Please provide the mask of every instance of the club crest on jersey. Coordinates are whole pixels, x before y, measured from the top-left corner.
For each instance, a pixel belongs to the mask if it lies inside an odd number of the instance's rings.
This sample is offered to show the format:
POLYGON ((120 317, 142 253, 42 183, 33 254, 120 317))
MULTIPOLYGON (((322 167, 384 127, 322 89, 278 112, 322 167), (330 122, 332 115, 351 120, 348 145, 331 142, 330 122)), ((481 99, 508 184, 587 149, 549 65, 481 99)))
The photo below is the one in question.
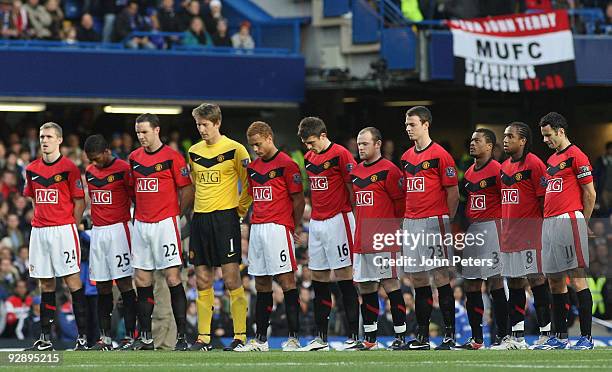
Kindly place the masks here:
POLYGON ((481 180, 479 183, 480 188, 486 188, 487 186, 487 181, 485 180, 481 180))
POLYGON ((157 172, 161 171, 163 169, 163 165, 160 163, 159 163, 155 165, 154 168, 157 172))
POLYGON ((365 190, 367 191, 359 191, 355 192, 355 200, 356 206, 373 206, 374 204, 374 196, 373 191, 369 190, 365 190))
POLYGON ((321 177, 313 176, 315 177, 310 177, 310 184, 311 190, 318 191, 327 190, 328 188, 328 182, 327 177, 321 177))
POLYGON ((57 189, 36 189, 35 192, 35 199, 37 204, 58 204, 58 199, 59 195, 57 189))
POLYGON ((329 169, 331 165, 332 164, 328 161, 327 161, 323 164, 323 168, 325 169, 329 169))
POLYGON ((217 162, 221 163, 222 162, 226 159, 225 158, 223 154, 219 155, 217 157, 217 162))
POLYGON ((253 200, 256 201, 273 201, 272 188, 271 186, 256 186, 254 187, 253 188, 253 200))
POLYGON ((424 177, 410 177, 412 178, 407 178, 405 179, 406 185, 406 192, 424 192, 425 190, 425 184, 424 177))
POLYGON ((158 186, 159 188, 158 182, 159 182, 157 178, 138 178, 137 183, 137 192, 147 193, 148 192, 158 192, 158 186))
POLYGON ((553 178, 548 180, 547 185, 546 192, 562 192, 563 190, 563 179, 561 178, 553 178))
POLYGON ((293 181, 293 183, 297 184, 301 184, 302 182, 302 178, 300 173, 296 173, 292 175, 293 181))
POLYGON ((560 170, 563 170, 566 166, 566 165, 565 161, 564 161, 560 163, 558 167, 559 167, 560 170))
POLYGON ((518 172, 520 173, 516 173, 514 177, 516 181, 521 181, 522 179, 522 173, 518 172))
POLYGON ((446 176, 449 177, 454 177, 456 176, 456 172, 455 168, 451 166, 446 168, 446 176))
POLYGON ((192 260, 193 260, 195 256, 195 252, 192 250, 190 250, 189 253, 189 259, 192 260))
POLYGON ((114 182, 115 178, 115 176, 114 175, 111 175, 107 176, 107 182, 110 183, 114 182))
POLYGON ((517 189, 502 189, 502 204, 519 204, 519 190, 517 189))
POLYGON ((370 176, 370 181, 372 182, 376 182, 378 180, 378 176, 375 174, 370 176))
POLYGON ((60 174, 54 176, 54 180, 55 182, 59 182, 62 181, 62 175, 58 175, 60 174))
POLYGON ((92 204, 97 205, 111 205, 112 203, 112 194, 110 190, 93 190, 91 193, 91 200, 92 204))
POLYGON ((421 165, 422 169, 425 170, 430 168, 430 163, 428 161, 424 161, 421 165))
POLYGON ((269 172, 268 175, 269 178, 272 179, 276 177, 276 172, 277 171, 273 170, 269 172))
POLYGON ((479 195, 474 194, 470 195, 470 209, 474 211, 478 211, 487 209, 486 208, 486 196, 484 195, 479 195))

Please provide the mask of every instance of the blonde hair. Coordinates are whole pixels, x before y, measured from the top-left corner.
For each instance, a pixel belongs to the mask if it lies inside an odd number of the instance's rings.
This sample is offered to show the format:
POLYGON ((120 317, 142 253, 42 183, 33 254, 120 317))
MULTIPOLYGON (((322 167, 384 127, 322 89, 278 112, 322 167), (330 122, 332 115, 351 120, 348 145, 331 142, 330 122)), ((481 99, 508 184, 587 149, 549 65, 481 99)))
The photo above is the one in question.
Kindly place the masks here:
POLYGON ((269 136, 273 138, 274 137, 272 129, 269 124, 266 123, 262 121, 256 121, 251 124, 247 130, 247 137, 250 137, 256 135, 260 135, 261 137, 265 137, 269 136))
POLYGON ((53 129, 55 130, 57 135, 59 138, 63 138, 63 132, 62 128, 59 124, 52 122, 47 122, 42 125, 39 130, 41 131, 45 129, 53 129))

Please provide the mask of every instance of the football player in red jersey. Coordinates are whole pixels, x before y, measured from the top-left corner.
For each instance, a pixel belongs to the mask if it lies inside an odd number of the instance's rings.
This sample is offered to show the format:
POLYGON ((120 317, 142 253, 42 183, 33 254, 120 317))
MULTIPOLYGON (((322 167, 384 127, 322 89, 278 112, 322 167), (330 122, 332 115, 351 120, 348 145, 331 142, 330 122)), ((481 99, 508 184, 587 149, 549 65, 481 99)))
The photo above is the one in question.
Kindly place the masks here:
POLYGON ((432 122, 431 112, 424 106, 416 106, 406 111, 405 124, 406 132, 415 145, 404 153, 401 159, 404 175, 404 185, 406 193, 406 201, 403 228, 410 237, 403 245, 403 255, 410 258, 410 262, 404 266, 404 271, 410 274, 415 288, 415 311, 418 325, 417 338, 405 344, 405 350, 426 350, 430 349, 429 338, 429 326, 433 303, 432 290, 430 284, 430 273, 438 290, 439 302, 445 325, 445 329, 443 342, 435 348, 439 350, 451 350, 455 345, 455 313, 453 292, 450 286, 449 267, 453 258, 453 247, 445 244, 450 233, 450 222, 455 216, 459 199, 457 175, 454 160, 448 152, 432 140, 429 133, 432 122))
POLYGON ((317 337, 300 350, 306 351, 329 350, 327 338, 328 319, 332 305, 330 286, 330 275, 332 269, 340 289, 349 326, 349 337, 344 345, 343 350, 355 349, 361 347, 358 340, 359 320, 359 305, 357 292, 353 282, 352 262, 353 242, 355 224, 352 209, 353 195, 350 174, 356 164, 350 152, 345 148, 330 141, 325 124, 319 117, 307 117, 302 119, 298 127, 298 135, 309 151, 305 154, 305 166, 310 182, 312 209, 311 220, 309 226, 309 267, 312 272, 312 285, 315 293, 314 306, 315 321, 318 333, 317 337))
POLYGON ((524 329, 526 298, 525 289, 527 282, 526 277, 533 293, 534 305, 541 334, 535 345, 547 342, 551 330, 550 307, 551 301, 550 290, 541 269, 541 227, 543 198, 545 191, 544 180, 545 166, 537 156, 530 152, 532 141, 531 130, 527 124, 520 122, 513 122, 505 128, 503 142, 504 150, 509 157, 501 166, 502 196, 502 229, 501 248, 503 269, 502 275, 508 278, 509 296, 509 316, 513 335, 505 337, 499 345, 492 346, 493 349, 524 349, 528 347, 524 339, 524 329))
POLYGON ((133 272, 131 250, 131 235, 132 227, 130 210, 133 196, 133 185, 129 163, 113 156, 105 138, 100 135, 92 135, 84 142, 84 150, 91 163, 86 170, 85 176, 90 196, 92 223, 89 260, 90 264, 90 279, 96 282, 98 294, 98 321, 101 334, 101 338, 90 350, 112 350, 111 329, 111 314, 113 310, 113 296, 112 289, 114 280, 121 293, 123 306, 126 332, 125 344, 133 340, 136 320, 136 295, 132 281, 133 272))
POLYGON ((41 146, 42 158, 35 160, 26 167, 26 184, 24 188, 24 196, 32 198, 34 205, 34 214, 29 248, 30 276, 39 279, 41 291, 41 335, 31 348, 25 350, 34 351, 54 350, 51 340, 51 328, 56 309, 56 278, 62 278, 71 292, 74 312, 78 329, 78 336, 75 350, 85 350, 87 346, 86 336, 87 326, 87 306, 83 285, 80 278, 80 247, 76 223, 81 221, 85 206, 83 186, 80 171, 69 159, 61 155, 59 147, 63 139, 62 128, 56 123, 49 122, 41 125, 39 135, 41 146))
POLYGON ((305 202, 302 187, 302 179, 298 165, 286 154, 278 150, 274 143, 272 129, 266 122, 256 121, 251 124, 247 131, 248 142, 258 157, 247 167, 249 187, 249 192, 253 198, 253 211, 251 223, 248 252, 248 274, 254 276, 257 295, 255 316, 256 320, 256 337, 244 346, 237 347, 235 351, 268 351, 267 333, 270 315, 273 306, 272 289, 272 280, 274 276, 284 292, 284 300, 290 338, 283 344, 282 351, 296 351, 300 346, 298 338, 299 325, 298 321, 299 303, 294 273, 297 269, 294 252, 294 240, 298 240, 296 228, 301 225, 305 202))
POLYGON ((354 257, 354 281, 358 283, 362 301, 361 311, 365 333, 365 339, 362 343, 362 350, 377 349, 377 322, 380 310, 378 293, 379 287, 383 287, 390 301, 390 308, 394 326, 395 339, 390 348, 397 351, 404 345, 406 329, 406 307, 399 283, 397 266, 390 261, 398 259, 399 245, 379 249, 373 245, 375 235, 385 232, 394 233, 397 228, 397 223, 404 213, 405 195, 402 184, 402 173, 398 167, 381 155, 382 137, 380 131, 373 127, 366 127, 360 131, 357 137, 359 156, 363 161, 354 168, 351 174, 355 199, 355 207, 356 223, 354 257))
POLYGON ((456 348, 474 350, 482 348, 484 344, 482 324, 484 307, 481 288, 485 279, 492 297, 497 331, 495 340, 501 341, 507 334, 508 311, 503 279, 500 275, 502 270, 501 263, 499 238, 501 225, 501 188, 500 165, 493 157, 493 150, 496 143, 496 136, 490 129, 478 128, 472 135, 469 149, 470 155, 474 158, 474 162, 465 173, 464 180, 464 190, 467 196, 466 215, 470 223, 465 235, 477 238, 468 243, 467 238, 465 248, 461 251, 463 260, 474 259, 473 264, 469 263, 461 268, 461 276, 465 278, 464 287, 467 299, 466 308, 473 336, 465 343, 456 348), (474 260, 482 260, 479 264, 474 260))
POLYGON ((129 347, 134 350, 153 350, 154 346, 151 331, 152 314, 154 305, 153 284, 153 270, 163 270, 170 292, 172 309, 178 332, 175 350, 187 351, 189 346, 186 340, 186 297, 181 278, 181 268, 183 261, 179 223, 180 215, 184 215, 193 207, 194 191, 185 160, 182 155, 160 141, 160 123, 156 114, 143 114, 136 118, 135 129, 139 141, 142 146, 131 153, 129 157, 135 192, 135 219, 132 238, 132 265, 135 269, 135 281, 138 299, 138 316, 140 337, 129 347))
POLYGON ((592 168, 588 158, 576 145, 572 144, 567 136, 568 126, 566 119, 560 113, 550 112, 540 119, 540 128, 544 143, 556 152, 548 158, 546 175, 547 185, 544 203, 544 221, 542 229, 542 262, 543 272, 547 275, 553 297, 553 315, 556 327, 555 336, 550 338, 546 344, 540 345, 538 349, 564 349, 570 347, 568 339, 567 318, 569 306, 569 298, 565 279, 568 274, 578 297, 581 337, 571 349, 581 350, 595 348, 591 336, 592 314, 592 296, 586 280, 585 268, 589 266, 588 237, 588 221, 593 211, 596 195, 591 172, 592 168))

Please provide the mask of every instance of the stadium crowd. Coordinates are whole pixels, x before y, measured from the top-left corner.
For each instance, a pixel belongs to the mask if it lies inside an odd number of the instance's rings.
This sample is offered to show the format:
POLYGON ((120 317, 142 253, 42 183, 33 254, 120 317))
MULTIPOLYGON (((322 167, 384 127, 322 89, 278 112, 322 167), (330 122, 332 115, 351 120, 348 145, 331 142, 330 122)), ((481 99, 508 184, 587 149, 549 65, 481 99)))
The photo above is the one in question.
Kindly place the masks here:
MULTIPOLYGON (((35 280, 29 278, 28 247, 33 213, 32 204, 22 194, 25 177, 25 168, 31 161, 39 156, 38 131, 37 127, 26 127, 16 132, 4 133, 0 142, 0 338, 32 339, 38 336, 40 329, 40 295, 35 280)), ((601 156, 593 161, 598 198, 591 227, 595 237, 589 240, 591 287, 593 294, 593 314, 604 319, 610 319, 610 285, 605 282, 610 264, 608 251, 612 241, 612 141, 601 156)), ((315 328, 312 300, 312 279, 308 265, 308 225, 311 209, 308 199, 302 222, 302 244, 295 250, 298 269, 296 274, 300 301, 300 335, 312 336, 315 328)), ((226 336, 232 330, 228 291, 224 287, 220 270, 216 271, 214 289, 213 335, 217 337, 226 336)), ((63 340, 73 341, 77 334, 67 288, 58 286, 60 301, 57 310, 56 335, 63 340)), ((196 307, 197 291, 193 266, 187 266, 184 277, 188 302, 187 313, 189 337, 193 340, 197 334, 197 316, 196 307)), ((287 336, 288 331, 281 287, 275 283, 273 290, 274 305, 270 320, 270 336, 287 336)), ((83 173, 89 162, 82 149, 83 136, 73 133, 65 135, 61 150, 63 155, 73 160, 83 173)), ((470 333, 465 307, 465 297, 460 280, 453 280, 458 337, 465 332, 470 333)), ((338 301, 340 289, 332 286, 334 306, 330 318, 330 334, 346 334, 342 301, 338 301)), ((112 138, 111 145, 114 155, 124 160, 137 145, 132 133, 116 133, 112 138)), ((408 275, 401 279, 401 287, 406 305, 408 335, 414 334, 416 327, 412 286, 408 275)), ((393 323, 386 293, 381 287, 380 297, 379 335, 393 336, 393 323)), ((241 269, 243 284, 250 304, 247 332, 251 337, 254 329, 254 302, 256 297, 255 284, 243 264, 241 269)), ((172 147, 185 154, 190 142, 183 139, 178 132, 173 132, 164 139, 172 147)), ((80 229, 84 263, 88 257, 88 231, 90 224, 87 210, 80 229)), ((444 326, 434 290, 434 311, 430 333, 435 337, 444 326)), ((157 324, 174 324, 171 312, 158 305, 154 317, 158 318, 157 324)), ((96 286, 85 278, 87 284, 86 293, 92 312, 95 311, 96 286)), ((246 262, 249 229, 246 223, 242 225, 243 263, 246 262)), ((386 140, 383 153, 388 159, 397 162, 392 141, 386 140)), ((113 338, 120 339, 123 334, 122 323, 113 315, 113 338)), ((91 316, 91 343, 98 339, 95 316, 91 316)), ((460 170, 470 164, 465 155, 455 156, 460 170)), ((486 324, 492 327, 491 305, 484 303, 487 309, 486 324)), ((302 151, 290 152, 295 161, 303 164, 302 151)), ((356 143, 352 140, 345 144, 357 157, 356 143)), ((532 302, 527 317, 535 317, 532 302)), ((158 285, 164 285, 164 280, 157 280, 158 285)), ((530 333, 538 334, 535 328, 530 333)), ((85 268, 82 275, 88 275, 85 268)))
POLYGON ((167 49, 175 44, 187 47, 199 47, 208 46, 253 49, 255 44, 250 32, 251 24, 245 20, 241 21, 234 35, 229 35, 228 20, 224 17, 221 0, 189 0, 185 1, 165 0, 85 0, 74 11, 73 7, 80 4, 57 0, 0 0, 0 39, 24 40, 33 39, 63 41, 67 43, 84 42, 104 42, 122 43, 129 49, 167 49), (136 32, 146 33, 145 36, 133 37, 129 35, 136 32), (159 32, 172 33, 171 36, 161 36, 159 32), (68 7, 70 14, 64 12, 68 7))

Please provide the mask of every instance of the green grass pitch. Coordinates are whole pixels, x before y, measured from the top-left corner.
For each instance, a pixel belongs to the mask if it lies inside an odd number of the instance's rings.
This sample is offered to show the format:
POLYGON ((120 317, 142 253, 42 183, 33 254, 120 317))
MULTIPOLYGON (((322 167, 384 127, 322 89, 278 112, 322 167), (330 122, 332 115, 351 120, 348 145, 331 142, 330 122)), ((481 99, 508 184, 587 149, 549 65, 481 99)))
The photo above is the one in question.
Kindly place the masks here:
MULTIPOLYGON (((599 348, 594 350, 580 351, 561 350, 557 351, 532 351, 528 350, 506 351, 481 350, 477 351, 417 351, 395 352, 389 351, 343 352, 333 351, 329 352, 287 353, 276 351, 265 353, 241 353, 217 351, 196 353, 190 352, 157 351, 139 352, 64 352, 60 371, 87 371, 92 372, 129 370, 135 372, 164 371, 203 371, 232 370, 245 372, 258 371, 282 371, 286 372, 322 370, 366 371, 374 372, 391 370, 404 371, 517 371, 521 370, 590 371, 612 370, 612 348, 599 348)), ((2 365, 0 369, 16 369, 14 365, 2 365)), ((41 369, 44 367, 28 366, 27 369, 41 369)))

